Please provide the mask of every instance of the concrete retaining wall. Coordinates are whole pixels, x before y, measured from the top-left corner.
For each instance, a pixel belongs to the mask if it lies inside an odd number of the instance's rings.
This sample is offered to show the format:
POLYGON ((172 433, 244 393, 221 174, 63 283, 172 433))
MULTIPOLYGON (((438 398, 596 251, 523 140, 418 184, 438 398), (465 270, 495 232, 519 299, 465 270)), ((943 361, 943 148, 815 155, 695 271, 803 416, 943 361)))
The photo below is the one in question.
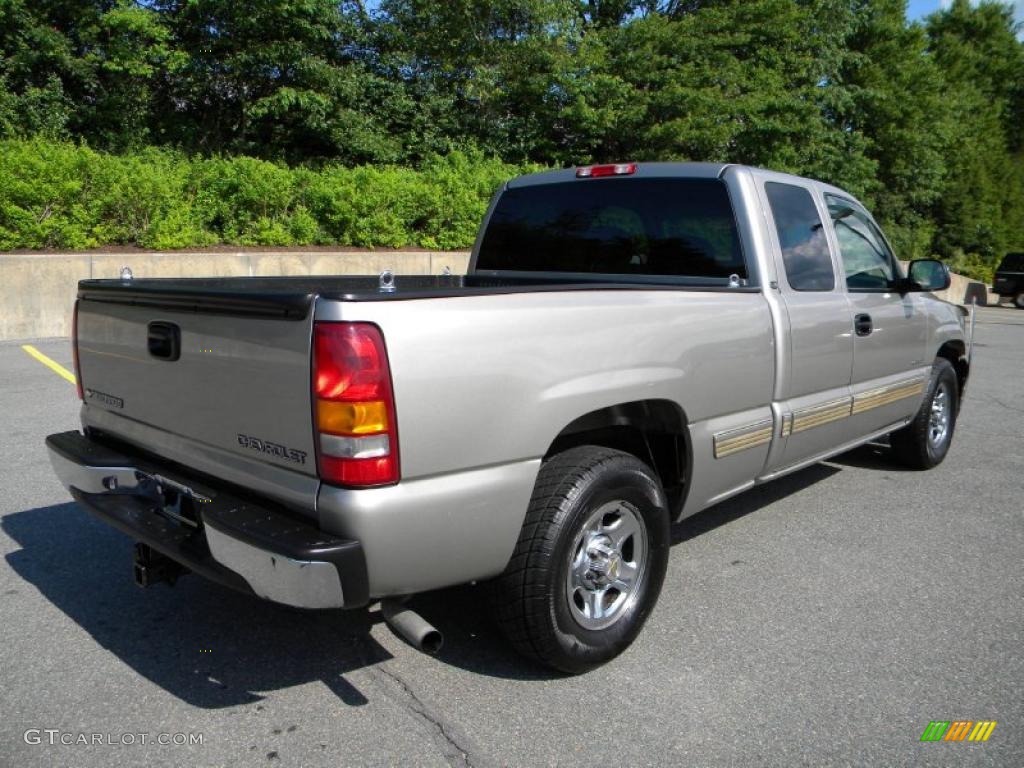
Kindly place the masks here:
POLYGON ((951 273, 951 287, 945 291, 934 293, 938 297, 951 302, 965 304, 975 303, 980 306, 991 304, 996 306, 999 302, 999 296, 991 291, 991 287, 980 282, 955 273, 951 273))
POLYGON ((440 274, 447 265, 454 274, 465 273, 468 264, 469 252, 349 251, 276 251, 222 252, 152 252, 0 255, 0 340, 69 336, 71 332, 71 313, 79 280, 90 278, 117 278, 123 265, 130 266, 135 277, 184 277, 374 274, 389 268, 397 274, 440 274))
MULTIPOLYGON (((447 265, 454 274, 465 273, 468 264, 469 252, 381 251, 339 251, 152 252, 0 255, 0 340, 69 336, 71 331, 71 313, 79 279, 91 278, 117 278, 123 265, 129 265, 136 277, 181 277, 376 274, 387 268, 398 274, 440 274, 447 265)), ((985 285, 954 273, 950 289, 935 294, 948 301, 967 304, 974 298, 979 305, 999 302, 985 285)))
MULTIPOLYGON (((999 296, 991 292, 991 287, 980 282, 956 273, 951 273, 951 284, 947 290, 934 292, 933 295, 943 300, 960 304, 967 304, 974 303, 979 306, 992 305, 999 305, 999 296)), ((910 262, 900 260, 905 274, 910 262)))

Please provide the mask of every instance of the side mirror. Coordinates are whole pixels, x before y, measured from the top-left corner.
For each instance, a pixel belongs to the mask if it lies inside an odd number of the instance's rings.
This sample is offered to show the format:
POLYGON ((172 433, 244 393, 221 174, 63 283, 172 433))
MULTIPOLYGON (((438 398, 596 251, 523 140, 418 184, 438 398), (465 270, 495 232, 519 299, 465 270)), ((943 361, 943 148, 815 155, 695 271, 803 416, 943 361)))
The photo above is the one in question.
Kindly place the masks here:
POLYGON ((919 291, 930 292, 946 290, 950 285, 951 280, 948 268, 943 262, 933 259, 922 259, 912 261, 909 266, 906 283, 907 291, 919 291))

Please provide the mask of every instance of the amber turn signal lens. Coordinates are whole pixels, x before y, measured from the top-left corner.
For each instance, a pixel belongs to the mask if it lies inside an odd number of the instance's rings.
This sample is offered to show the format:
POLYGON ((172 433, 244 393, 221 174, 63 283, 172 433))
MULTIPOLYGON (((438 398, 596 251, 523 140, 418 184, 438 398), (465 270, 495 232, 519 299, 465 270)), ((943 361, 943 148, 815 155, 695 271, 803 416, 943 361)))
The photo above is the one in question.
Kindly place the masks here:
POLYGON ((317 399, 317 421, 318 431, 338 435, 362 435, 380 433, 388 430, 388 413, 387 404, 383 401, 356 402, 332 401, 317 399))

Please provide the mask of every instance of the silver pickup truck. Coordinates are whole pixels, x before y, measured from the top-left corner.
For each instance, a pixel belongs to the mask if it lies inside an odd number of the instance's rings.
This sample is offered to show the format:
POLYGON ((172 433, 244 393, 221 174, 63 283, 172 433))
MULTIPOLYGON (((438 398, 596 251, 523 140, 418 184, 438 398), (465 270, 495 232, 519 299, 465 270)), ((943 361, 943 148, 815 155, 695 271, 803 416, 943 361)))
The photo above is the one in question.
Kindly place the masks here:
POLYGON ((268 600, 308 608, 353 608, 378 600, 404 636, 428 647, 439 639, 399 601, 406 595, 486 579, 498 623, 518 650, 559 670, 581 673, 627 648, 654 607, 666 574, 671 524, 752 487, 887 434, 894 458, 920 470, 938 465, 947 453, 969 371, 970 345, 965 310, 929 295, 948 286, 949 275, 939 261, 912 261, 905 275, 871 214, 848 192, 811 180, 737 165, 625 163, 540 173, 511 180, 494 196, 464 276, 84 280, 75 309, 74 355, 82 401, 82 429, 46 439, 56 473, 79 503, 135 540, 138 583, 172 580, 187 570, 268 600))

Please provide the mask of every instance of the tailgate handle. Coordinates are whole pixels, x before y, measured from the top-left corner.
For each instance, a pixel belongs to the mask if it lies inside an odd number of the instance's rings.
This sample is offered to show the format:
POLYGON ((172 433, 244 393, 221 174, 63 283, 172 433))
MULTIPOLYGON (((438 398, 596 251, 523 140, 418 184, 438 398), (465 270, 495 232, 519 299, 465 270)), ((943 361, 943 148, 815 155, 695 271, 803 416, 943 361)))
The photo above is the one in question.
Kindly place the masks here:
POLYGON ((151 356, 161 359, 172 361, 179 360, 181 347, 180 340, 180 330, 178 326, 172 323, 161 321, 153 321, 148 324, 148 350, 151 356))

